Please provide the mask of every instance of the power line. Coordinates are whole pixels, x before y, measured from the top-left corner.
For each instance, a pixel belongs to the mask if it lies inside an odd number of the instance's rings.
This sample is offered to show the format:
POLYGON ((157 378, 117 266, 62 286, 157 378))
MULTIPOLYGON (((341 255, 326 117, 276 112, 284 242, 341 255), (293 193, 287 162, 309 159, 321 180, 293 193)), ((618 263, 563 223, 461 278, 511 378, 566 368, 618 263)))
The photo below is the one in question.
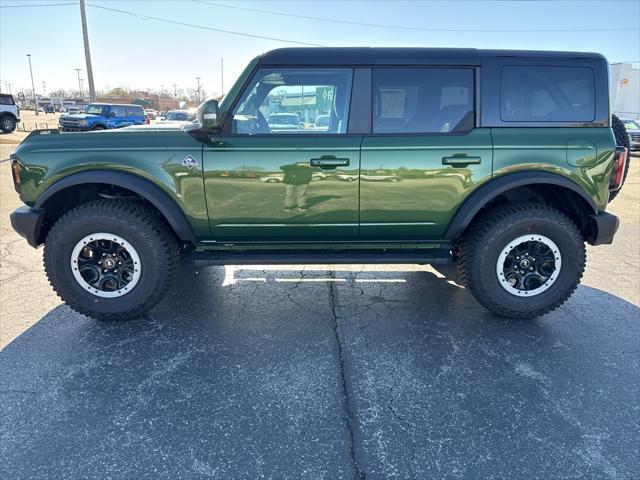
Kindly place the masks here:
POLYGON ((192 0, 195 2, 207 5, 250 12, 311 20, 362 26, 371 27, 404 30, 439 32, 460 32, 483 33, 508 33, 531 32, 541 33, 544 32, 580 32, 613 31, 640 30, 640 27, 616 27, 594 28, 572 28, 550 29, 467 29, 445 28, 417 27, 413 26, 393 25, 371 23, 311 16, 287 13, 246 7, 242 7, 235 5, 229 5, 203 0, 192 0))
POLYGON ((58 6, 77 5, 77 2, 67 2, 69 3, 65 3, 43 4, 32 4, 10 5, 0 5, 0 8, 15 8, 36 7, 49 7, 58 6))
POLYGON ((90 7, 129 15, 141 20, 151 20, 178 25, 216 32, 248 37, 302 45, 319 47, 323 45, 312 43, 259 35, 227 30, 211 27, 183 22, 168 19, 164 18, 156 17, 118 9, 86 3, 90 7))

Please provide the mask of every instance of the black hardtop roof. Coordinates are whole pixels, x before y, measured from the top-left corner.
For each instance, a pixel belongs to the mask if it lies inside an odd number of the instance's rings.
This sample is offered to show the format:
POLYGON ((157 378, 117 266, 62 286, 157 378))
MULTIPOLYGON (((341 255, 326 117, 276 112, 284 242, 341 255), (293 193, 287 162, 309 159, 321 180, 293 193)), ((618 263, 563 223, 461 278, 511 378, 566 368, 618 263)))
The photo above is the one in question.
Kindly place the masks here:
POLYGON ((585 59, 606 61, 605 57, 598 53, 524 50, 486 50, 470 48, 433 48, 411 47, 307 47, 297 48, 282 48, 269 51, 260 56, 259 63, 264 66, 336 65, 480 65, 483 58, 513 57, 518 58, 559 59, 585 59))

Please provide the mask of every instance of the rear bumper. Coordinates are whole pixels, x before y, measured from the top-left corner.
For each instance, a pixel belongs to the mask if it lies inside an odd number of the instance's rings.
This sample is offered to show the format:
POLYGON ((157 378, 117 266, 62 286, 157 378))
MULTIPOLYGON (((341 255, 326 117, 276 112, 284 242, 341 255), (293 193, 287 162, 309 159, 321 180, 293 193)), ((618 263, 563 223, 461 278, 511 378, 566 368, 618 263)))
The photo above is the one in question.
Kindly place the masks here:
POLYGON ((595 215, 590 215, 590 231, 591 233, 588 239, 588 243, 594 245, 611 244, 619 226, 619 221, 618 217, 607 212, 603 212, 595 215))
POLYGON ((12 227, 16 232, 27 240, 28 244, 35 248, 39 245, 39 240, 40 234, 45 217, 45 211, 42 209, 34 209, 27 206, 21 206, 10 214, 10 219, 12 227))

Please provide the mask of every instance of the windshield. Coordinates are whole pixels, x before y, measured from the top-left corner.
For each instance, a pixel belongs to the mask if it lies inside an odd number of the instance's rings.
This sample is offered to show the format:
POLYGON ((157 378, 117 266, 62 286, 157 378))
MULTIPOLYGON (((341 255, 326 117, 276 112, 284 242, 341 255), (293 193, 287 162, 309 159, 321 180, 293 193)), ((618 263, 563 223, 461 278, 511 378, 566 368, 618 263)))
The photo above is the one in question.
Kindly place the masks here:
POLYGON ((625 128, 629 130, 638 130, 640 129, 640 125, 636 122, 631 120, 625 120, 624 123, 625 128))
POLYGON ((187 112, 168 112, 165 118, 166 120, 183 121, 187 121, 189 120, 189 116, 187 112))
POLYGON ((84 113, 88 114, 97 115, 101 115, 103 116, 107 114, 109 110, 109 106, 101 105, 87 105, 87 106, 84 111, 84 113))

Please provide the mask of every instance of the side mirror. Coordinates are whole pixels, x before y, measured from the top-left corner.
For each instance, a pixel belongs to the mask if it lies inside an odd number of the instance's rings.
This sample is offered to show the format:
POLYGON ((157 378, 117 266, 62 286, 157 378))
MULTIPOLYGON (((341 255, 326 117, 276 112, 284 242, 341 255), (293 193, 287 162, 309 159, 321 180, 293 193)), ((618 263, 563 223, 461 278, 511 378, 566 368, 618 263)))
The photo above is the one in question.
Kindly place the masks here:
POLYGON ((204 102, 198 110, 197 115, 198 121, 202 127, 207 130, 218 130, 221 126, 221 122, 219 105, 217 100, 212 99, 204 102))
POLYGON ((110 111, 107 116, 110 117, 115 117, 116 115, 116 113, 112 111, 110 111))

